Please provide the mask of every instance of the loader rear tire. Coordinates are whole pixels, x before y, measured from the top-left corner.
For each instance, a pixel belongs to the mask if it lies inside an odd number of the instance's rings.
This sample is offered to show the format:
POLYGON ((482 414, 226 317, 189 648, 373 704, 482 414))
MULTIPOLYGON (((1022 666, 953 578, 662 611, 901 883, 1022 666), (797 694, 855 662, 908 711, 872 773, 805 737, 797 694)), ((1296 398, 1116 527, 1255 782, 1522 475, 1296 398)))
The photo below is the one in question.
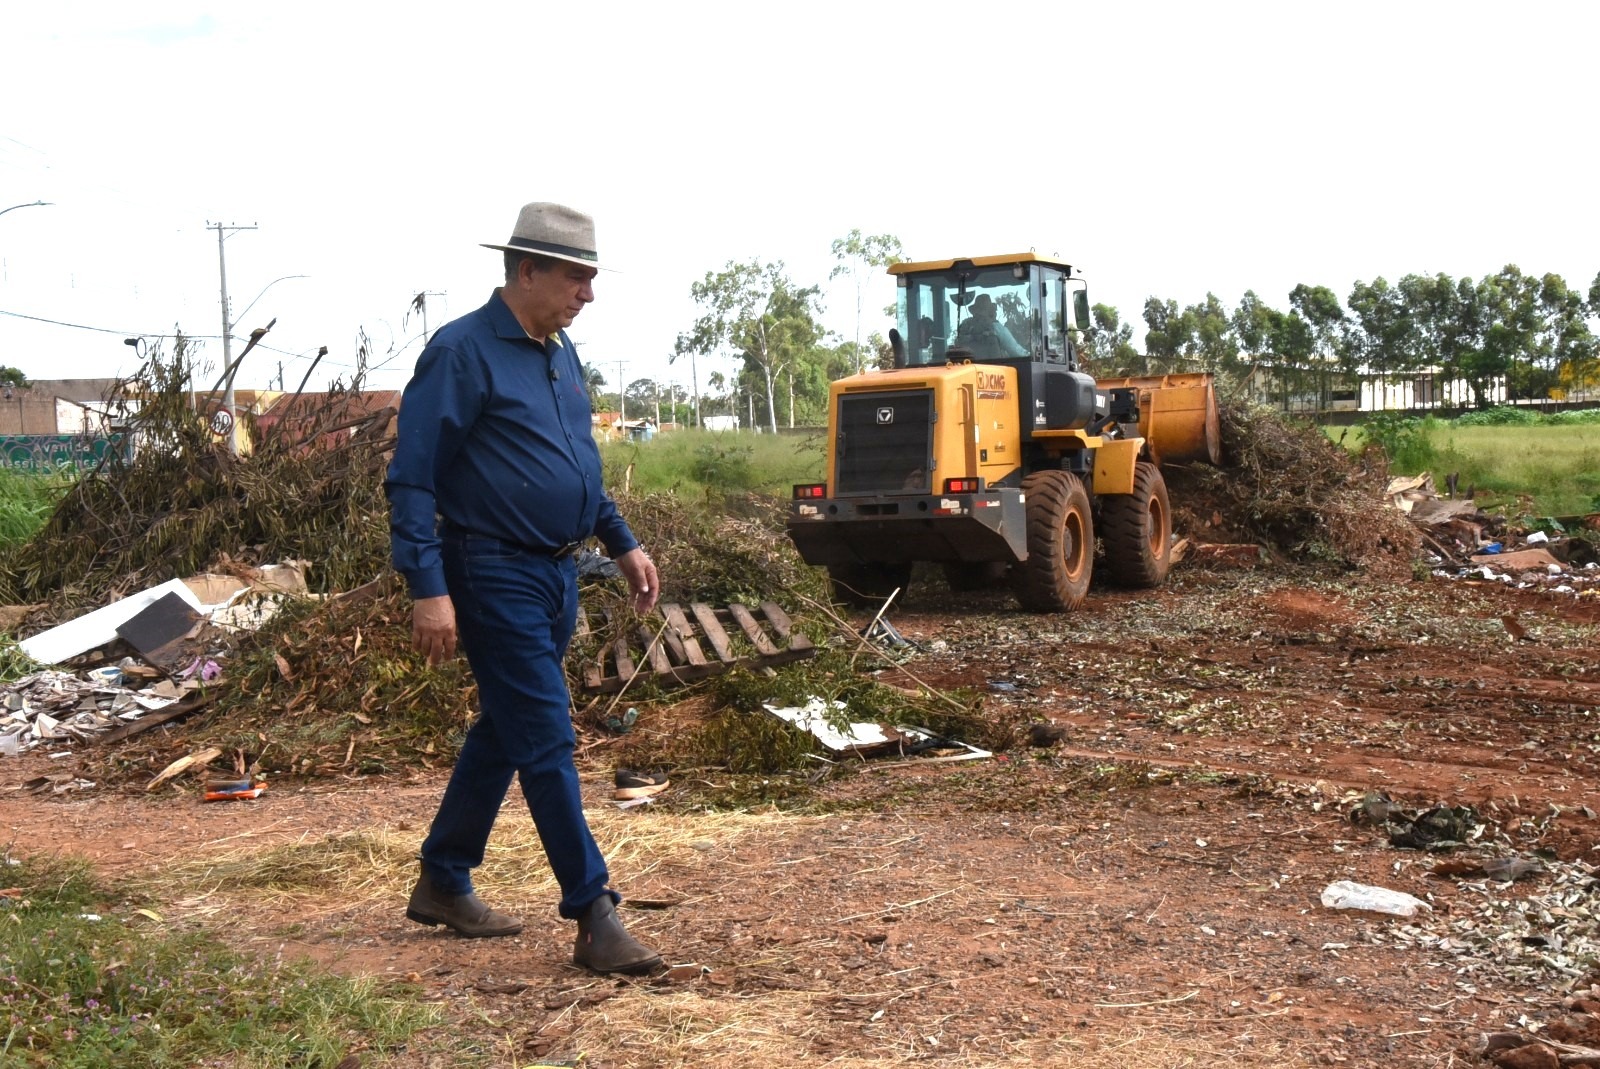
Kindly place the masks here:
POLYGON ((1101 535, 1109 578, 1118 585, 1136 588, 1153 588, 1164 582, 1171 568, 1172 523, 1167 490, 1159 468, 1149 462, 1139 462, 1136 468, 1133 493, 1101 496, 1101 535))
POLYGON ((1012 567, 1011 573, 1014 591, 1023 609, 1035 612, 1068 612, 1078 607, 1088 592, 1092 573, 1095 541, 1090 499, 1081 481, 1074 474, 1055 469, 1035 473, 1022 480, 1026 513, 1028 559, 1012 567))
POLYGON ((898 588, 903 594, 911 579, 912 563, 858 563, 842 565, 828 565, 828 571, 833 599, 837 602, 857 608, 878 606, 898 588))

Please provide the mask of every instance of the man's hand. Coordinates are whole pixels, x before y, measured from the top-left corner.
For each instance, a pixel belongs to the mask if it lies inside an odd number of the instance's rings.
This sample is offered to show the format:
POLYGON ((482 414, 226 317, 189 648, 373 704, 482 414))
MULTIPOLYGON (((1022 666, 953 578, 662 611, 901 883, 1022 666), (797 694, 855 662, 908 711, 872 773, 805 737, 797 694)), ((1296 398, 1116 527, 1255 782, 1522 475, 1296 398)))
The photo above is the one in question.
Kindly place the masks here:
POLYGON ((640 546, 615 559, 628 583, 634 609, 641 614, 647 613, 655 606, 659 593, 659 579, 655 565, 640 546))
POLYGON ((452 602, 448 595, 417 599, 413 608, 413 648, 424 655, 428 665, 435 666, 455 656, 457 641, 456 620, 452 602))

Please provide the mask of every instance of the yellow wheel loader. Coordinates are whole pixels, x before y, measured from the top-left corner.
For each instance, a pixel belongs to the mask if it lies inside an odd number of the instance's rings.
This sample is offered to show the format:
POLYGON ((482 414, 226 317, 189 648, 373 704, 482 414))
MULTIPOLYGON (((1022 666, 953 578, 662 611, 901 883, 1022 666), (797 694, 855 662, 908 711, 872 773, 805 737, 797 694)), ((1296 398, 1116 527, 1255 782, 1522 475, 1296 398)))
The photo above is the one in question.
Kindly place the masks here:
POLYGON ((1125 586, 1152 587, 1164 582, 1171 564, 1171 514, 1161 463, 1202 459, 1220 462, 1218 410, 1210 374, 1096 380, 1080 368, 1073 334, 1089 327, 1088 291, 1067 262, 1028 253, 893 265, 898 285, 897 326, 889 332, 895 367, 848 377, 831 383, 825 482, 795 486, 787 530, 804 561, 827 567, 837 598, 858 605, 880 600, 908 583, 914 562, 939 562, 952 588, 969 590, 1009 580, 1023 608, 1043 612, 1071 611, 1084 599, 1095 567, 1097 538, 1108 578, 1125 586))

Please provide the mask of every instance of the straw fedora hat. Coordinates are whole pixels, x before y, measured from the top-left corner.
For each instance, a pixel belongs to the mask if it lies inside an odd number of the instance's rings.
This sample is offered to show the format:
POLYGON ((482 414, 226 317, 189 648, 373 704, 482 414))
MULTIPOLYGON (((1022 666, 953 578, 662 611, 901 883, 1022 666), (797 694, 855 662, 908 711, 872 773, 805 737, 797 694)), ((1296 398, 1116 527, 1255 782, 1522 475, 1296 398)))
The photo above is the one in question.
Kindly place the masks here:
POLYGON ((593 221, 590 216, 565 206, 547 202, 535 202, 525 205, 521 210, 511 236, 505 244, 481 243, 483 247, 506 251, 534 253, 599 269, 593 221))

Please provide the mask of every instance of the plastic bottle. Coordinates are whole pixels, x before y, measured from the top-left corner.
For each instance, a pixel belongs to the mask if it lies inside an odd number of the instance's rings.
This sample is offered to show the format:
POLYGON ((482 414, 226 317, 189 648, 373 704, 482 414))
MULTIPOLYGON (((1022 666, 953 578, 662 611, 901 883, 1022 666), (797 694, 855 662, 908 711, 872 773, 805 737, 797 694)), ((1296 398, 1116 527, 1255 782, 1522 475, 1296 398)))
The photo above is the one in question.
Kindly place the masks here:
POLYGON ((1406 917, 1415 917, 1419 911, 1432 909, 1428 903, 1406 893, 1340 879, 1324 889, 1321 895, 1321 902, 1326 907, 1336 909, 1356 909, 1383 913, 1406 917))

